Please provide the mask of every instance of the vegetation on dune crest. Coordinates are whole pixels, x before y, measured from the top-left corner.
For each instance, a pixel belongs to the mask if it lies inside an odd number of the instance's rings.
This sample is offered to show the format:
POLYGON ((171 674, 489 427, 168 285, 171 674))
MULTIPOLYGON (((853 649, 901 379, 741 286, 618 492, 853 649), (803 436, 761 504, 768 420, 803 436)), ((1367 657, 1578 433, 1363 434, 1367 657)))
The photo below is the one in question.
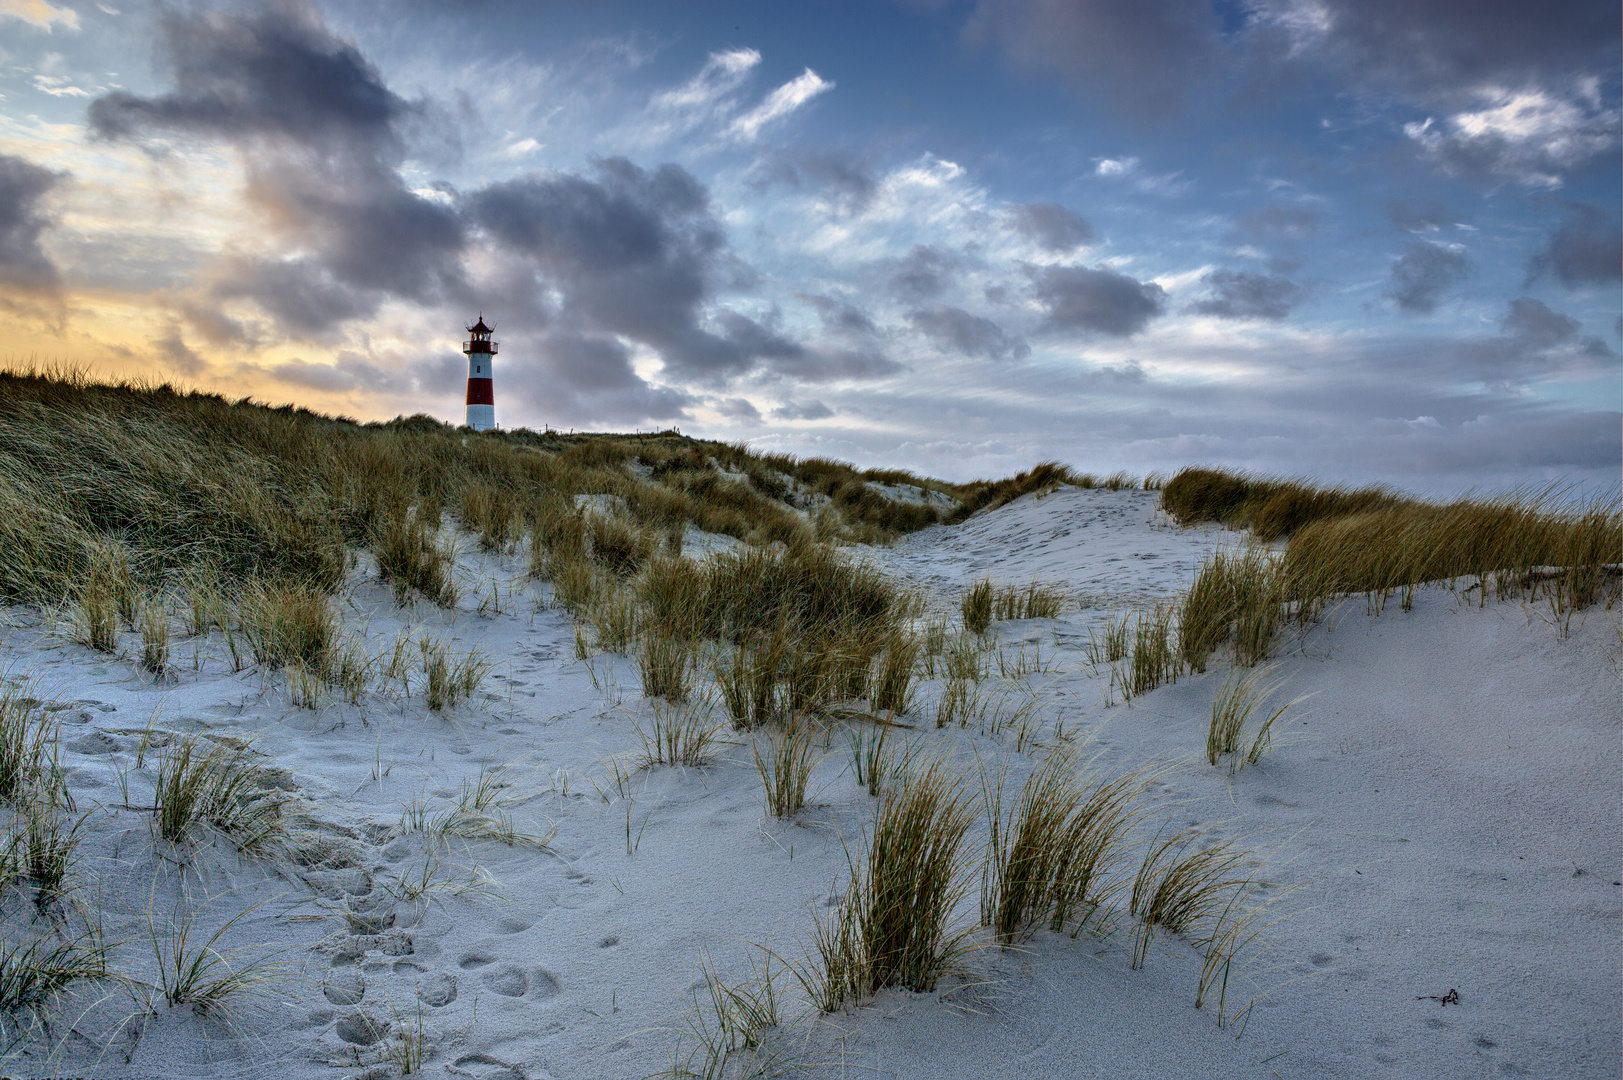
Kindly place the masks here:
POLYGON ((80 597, 111 544, 137 586, 153 587, 196 566, 209 565, 228 583, 259 579, 294 580, 330 593, 346 573, 346 548, 370 548, 402 603, 417 595, 444 605, 456 599, 438 532, 447 511, 487 550, 508 550, 529 532, 537 571, 545 571, 545 557, 577 547, 605 572, 626 576, 644 565, 661 537, 678 548, 686 526, 756 544, 802 546, 814 540, 881 542, 992 503, 985 484, 953 485, 894 470, 861 470, 834 460, 755 454, 744 446, 686 438, 674 432, 639 435, 558 434, 520 430, 474 433, 419 416, 369 424, 160 385, 99 383, 76 371, 0 370, 0 595, 15 602, 80 597), (582 514, 583 499, 607 511, 582 514))
POLYGON ((1363 594, 1370 612, 1380 612, 1394 595, 1408 611, 1418 585, 1444 581, 1484 603, 1489 595, 1544 604, 1563 635, 1574 612, 1617 599, 1623 550, 1623 516, 1615 493, 1574 501, 1559 489, 1431 504, 1379 489, 1317 488, 1305 482, 1255 478, 1207 469, 1185 469, 1163 487, 1160 505, 1186 526, 1210 520, 1251 531, 1256 546, 1212 553, 1199 568, 1193 585, 1178 603, 1176 634, 1178 661, 1191 670, 1204 671, 1214 650, 1231 643, 1237 662, 1251 666, 1267 658, 1277 629, 1291 620, 1303 625, 1316 620, 1331 601, 1363 594), (1282 552, 1259 544, 1285 538, 1282 552))

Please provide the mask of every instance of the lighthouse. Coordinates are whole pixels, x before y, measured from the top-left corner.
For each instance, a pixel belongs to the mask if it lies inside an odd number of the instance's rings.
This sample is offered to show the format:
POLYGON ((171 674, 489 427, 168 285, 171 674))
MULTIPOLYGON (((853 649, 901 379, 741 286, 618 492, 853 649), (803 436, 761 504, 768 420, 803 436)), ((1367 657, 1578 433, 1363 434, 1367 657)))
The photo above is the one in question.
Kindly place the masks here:
POLYGON ((466 397, 466 425, 477 431, 490 430, 496 426, 495 421, 492 367, 498 344, 492 340, 493 329, 485 324, 481 315, 477 324, 466 328, 470 336, 462 350, 468 357, 468 375, 466 397))

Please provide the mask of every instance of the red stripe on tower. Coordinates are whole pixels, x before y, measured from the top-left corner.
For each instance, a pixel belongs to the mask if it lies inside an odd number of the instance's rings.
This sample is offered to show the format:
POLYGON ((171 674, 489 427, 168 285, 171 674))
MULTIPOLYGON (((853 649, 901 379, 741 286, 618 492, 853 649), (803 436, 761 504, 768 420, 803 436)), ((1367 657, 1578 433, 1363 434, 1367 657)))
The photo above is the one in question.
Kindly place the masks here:
POLYGON ((466 425, 478 431, 495 428, 493 376, 493 361, 497 351, 497 343, 492 339, 493 329, 485 324, 481 315, 475 326, 467 327, 469 338, 464 344, 463 351, 468 358, 469 368, 466 395, 466 425))

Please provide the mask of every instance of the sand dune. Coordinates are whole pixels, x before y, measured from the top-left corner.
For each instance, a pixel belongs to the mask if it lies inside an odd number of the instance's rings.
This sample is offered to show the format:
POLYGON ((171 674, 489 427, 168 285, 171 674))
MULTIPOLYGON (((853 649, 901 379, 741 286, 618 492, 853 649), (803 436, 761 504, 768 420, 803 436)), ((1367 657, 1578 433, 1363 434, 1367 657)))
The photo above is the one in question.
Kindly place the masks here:
MULTIPOLYGON (((434 714, 419 691, 296 709, 281 674, 232 669, 221 637, 176 643, 177 676, 158 684, 132 659, 108 659, 70 642, 53 613, 8 608, 3 657, 10 678, 28 675, 63 723, 63 760, 79 808, 92 809, 82 843, 119 968, 158 982, 147 923, 196 906, 207 931, 248 910, 221 940, 235 962, 270 953, 289 971, 214 1018, 159 1003, 147 1019, 117 990, 78 991, 62 1007, 78 1035, 30 1046, 4 1068, 15 1075, 322 1077, 392 1075, 403 1032, 425 1036, 423 1075, 497 1080, 645 1076, 670 1068, 673 1032, 695 1000, 704 954, 729 978, 743 975, 758 943, 792 959, 805 955, 810 910, 825 907, 872 808, 837 738, 814 773, 808 806, 791 825, 768 816, 745 736, 730 733, 714 766, 639 770, 617 791, 609 761, 630 759, 649 714, 633 660, 606 654, 575 660, 571 624, 514 560, 466 548, 459 569, 469 587, 460 609, 396 608, 363 554, 343 601, 345 624, 380 652, 406 632, 485 650, 496 663, 478 700, 434 714), (139 804, 152 770, 133 767, 149 722, 155 732, 252 739, 304 813, 296 860, 244 860, 225 842, 156 860, 139 804), (437 815, 494 770, 503 770, 496 811, 546 847, 460 839, 445 852, 400 824, 413 805, 437 815)), ((1005 649, 1041 646, 1051 670, 1011 681, 1008 692, 1036 694, 1035 743, 1091 735, 1103 769, 1165 764, 1155 822, 1200 823, 1265 855, 1283 918, 1245 955, 1231 1000, 1258 999, 1241 1032, 1193 1006, 1201 955, 1186 942, 1160 937, 1143 970, 1130 970, 1125 932, 1103 940, 1046 934, 1008 951, 982 943, 934 994, 887 991, 852 1013, 798 1019, 784 1037, 786 1052, 817 1075, 889 1077, 1115 1077, 1614 1076, 1623 1048, 1620 997, 1619 629, 1615 610, 1580 612, 1564 641, 1538 608, 1423 587, 1412 610, 1369 615, 1357 598, 1276 650, 1280 700, 1313 695, 1284 715, 1271 755, 1234 777, 1202 756, 1206 720, 1226 666, 1108 707, 1108 675, 1086 662, 1087 631, 1119 607, 1167 597, 1186 586, 1201 555, 1234 534, 1173 528, 1154 514, 1154 493, 1059 488, 871 552, 874 563, 949 602, 969 579, 1060 582, 1079 603, 1058 619, 997 624, 1005 649)), ((1008 761, 1015 783, 1033 763, 1013 732, 933 727, 938 681, 924 684, 912 738, 963 763, 1008 761)), ((789 1014, 807 1014, 793 979, 782 977, 789 1014)))

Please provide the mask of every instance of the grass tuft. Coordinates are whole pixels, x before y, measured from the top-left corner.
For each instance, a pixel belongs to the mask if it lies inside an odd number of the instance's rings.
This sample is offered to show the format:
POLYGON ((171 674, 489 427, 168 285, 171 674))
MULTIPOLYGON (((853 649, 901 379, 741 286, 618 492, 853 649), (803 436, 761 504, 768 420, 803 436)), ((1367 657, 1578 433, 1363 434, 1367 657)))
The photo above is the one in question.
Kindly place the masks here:
POLYGON ((156 837, 171 844, 183 844, 203 825, 214 826, 246 854, 268 854, 279 846, 287 834, 281 795, 268 789, 260 770, 253 763, 251 746, 218 745, 206 748, 197 738, 177 737, 158 752, 152 821, 156 837))
POLYGON ((1244 872, 1251 853, 1237 850, 1226 841, 1200 847, 1203 831, 1192 827, 1161 841, 1159 834, 1151 844, 1132 885, 1129 910, 1135 921, 1131 967, 1142 968, 1157 929, 1173 934, 1182 934, 1222 911, 1233 892, 1251 882, 1251 874, 1244 872))
POLYGON ((430 711, 441 711, 475 695, 493 664, 478 646, 459 656, 453 653, 449 644, 426 636, 418 641, 426 683, 427 704, 430 711))
POLYGON ((275 669, 297 662, 316 672, 324 673, 328 670, 331 648, 337 636, 337 623, 327 595, 312 585, 260 583, 248 589, 239 608, 239 619, 256 663, 275 669))
POLYGON ((156 599, 150 599, 140 607, 139 627, 142 638, 142 666, 155 675, 163 675, 169 668, 170 634, 167 616, 162 603, 156 599))
POLYGON ((958 869, 958 856, 974 814, 960 777, 953 777, 944 761, 938 760, 901 776, 881 797, 865 866, 852 872, 844 899, 814 922, 814 946, 819 954, 816 965, 796 973, 820 1010, 834 1011, 888 986, 898 986, 918 992, 931 991, 953 961, 962 953, 972 928, 952 928, 950 918, 967 887, 958 869))
POLYGON ((713 705, 709 698, 699 698, 693 701, 678 704, 657 700, 652 702, 652 730, 645 730, 638 724, 634 730, 643 746, 639 764, 644 768, 660 765, 704 766, 713 762, 718 751, 717 738, 719 727, 712 719, 713 705))
POLYGON ((1003 775, 983 782, 990 837, 981 891, 981 918, 1005 944, 1017 941, 1043 924, 1055 932, 1099 926, 1098 916, 1123 886, 1114 874, 1140 811, 1137 804, 1155 775, 1142 769, 1084 787, 1078 780, 1079 764, 1075 747, 1056 749, 1029 775, 1014 806, 1002 811, 1003 775))
POLYGON ((797 718, 772 730, 767 754, 763 755, 758 740, 752 747, 753 756, 764 787, 768 809, 778 818, 787 819, 797 814, 803 805, 811 772, 815 764, 815 732, 809 720, 797 718))
POLYGON ((644 696, 651 698, 662 697, 673 703, 683 702, 687 697, 689 677, 693 666, 693 653, 688 643, 673 636, 650 632, 642 637, 638 658, 644 696))
POLYGON ((151 903, 147 912, 148 936, 156 962, 162 999, 171 1007, 187 1005, 200 1014, 219 1013, 237 995, 265 989, 269 984, 292 974, 284 965, 273 960, 274 954, 265 954, 241 964, 234 963, 240 950, 221 950, 219 942, 234 926, 253 912, 258 904, 238 913, 201 942, 196 925, 198 908, 181 915, 177 910, 168 921, 167 930, 160 932, 151 903))
POLYGON ((989 578, 984 578, 971 584, 964 594, 960 608, 963 624, 966 630, 977 635, 986 633, 990 626, 993 616, 993 604, 996 593, 994 585, 989 578))
POLYGON ((454 555, 451 545, 436 543, 428 523, 419 508, 414 512, 408 512, 382 519, 373 535, 372 550, 377 562, 380 576, 391 585, 397 606, 404 606, 415 592, 444 608, 453 608, 461 597, 453 576, 454 555))

